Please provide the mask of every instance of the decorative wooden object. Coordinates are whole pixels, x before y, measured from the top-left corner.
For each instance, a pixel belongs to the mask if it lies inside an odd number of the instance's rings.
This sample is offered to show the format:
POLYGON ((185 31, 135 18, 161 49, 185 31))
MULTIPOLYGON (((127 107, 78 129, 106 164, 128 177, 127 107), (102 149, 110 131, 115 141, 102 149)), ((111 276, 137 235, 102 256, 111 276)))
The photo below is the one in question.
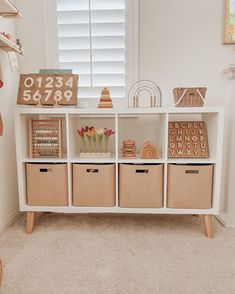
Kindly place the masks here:
POLYGON ((27 222, 26 233, 28 234, 32 234, 34 229, 34 228, 35 212, 29 211, 27 213, 27 222))
POLYGON ((62 158, 63 154, 62 147, 62 119, 50 119, 46 120, 29 120, 29 142, 30 158, 40 158, 47 157, 58 158, 62 158))
POLYGON ((11 35, 9 33, 1 32, 1 34, 12 42, 16 45, 17 45, 16 39, 11 35))
POLYGON ((70 74, 53 74, 49 75, 43 74, 24 74, 20 76, 20 82, 17 102, 18 104, 35 105, 77 105, 78 81, 78 75, 70 74))
POLYGON ((159 152, 155 144, 149 141, 147 142, 141 147, 140 152, 140 158, 143 159, 155 159, 159 158, 159 152))
POLYGON ((162 94, 160 88, 157 84, 152 81, 148 80, 140 80, 133 84, 129 91, 128 97, 129 103, 129 107, 140 107, 140 99, 142 100, 146 99, 145 97, 147 94, 147 98, 149 101, 149 103, 142 107, 161 107, 162 105, 162 94))
POLYGON ((235 0, 225 0, 225 25, 224 40, 224 44, 234 44, 235 42, 235 0))
POLYGON ((133 141, 129 139, 130 140, 127 140, 123 141, 123 146, 122 150, 123 152, 123 156, 121 156, 125 159, 132 159, 136 158, 136 150, 135 141, 133 141))
POLYGON ((213 238, 213 215, 203 215, 204 222, 205 228, 205 233, 206 237, 211 238, 213 238))
POLYGON ((0 112, 0 136, 3 136, 3 122, 2 117, 0 112))
POLYGON ((17 43, 11 41, 11 40, 1 33, 0 34, 0 49, 4 51, 9 52, 13 51, 20 54, 25 56, 25 52, 24 51, 21 47, 17 45, 17 43))
POLYGON ((199 88, 175 88, 173 91, 175 103, 176 108, 177 107, 201 107, 204 105, 207 88, 203 87, 199 88))
POLYGON ((205 122, 201 121, 181 121, 177 122, 169 122, 168 133, 168 158, 208 158, 208 150, 207 133, 206 126, 205 122))
POLYGON ((112 100, 110 96, 110 92, 109 92, 108 88, 103 88, 100 99, 100 103, 98 104, 98 108, 113 108, 112 100))

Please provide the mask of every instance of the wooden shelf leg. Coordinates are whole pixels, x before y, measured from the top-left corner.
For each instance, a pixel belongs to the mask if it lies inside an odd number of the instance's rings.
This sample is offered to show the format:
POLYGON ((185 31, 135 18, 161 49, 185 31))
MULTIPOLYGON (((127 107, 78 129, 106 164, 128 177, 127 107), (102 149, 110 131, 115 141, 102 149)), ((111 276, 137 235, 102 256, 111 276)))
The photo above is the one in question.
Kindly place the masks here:
POLYGON ((32 233, 34 229, 34 224, 35 212, 27 212, 27 226, 26 230, 27 234, 32 234, 32 233))
POLYGON ((206 237, 211 238, 213 238, 213 215, 203 215, 204 222, 205 228, 205 233, 206 237))
POLYGON ((1 259, 0 260, 0 289, 2 284, 3 271, 3 267, 1 259))

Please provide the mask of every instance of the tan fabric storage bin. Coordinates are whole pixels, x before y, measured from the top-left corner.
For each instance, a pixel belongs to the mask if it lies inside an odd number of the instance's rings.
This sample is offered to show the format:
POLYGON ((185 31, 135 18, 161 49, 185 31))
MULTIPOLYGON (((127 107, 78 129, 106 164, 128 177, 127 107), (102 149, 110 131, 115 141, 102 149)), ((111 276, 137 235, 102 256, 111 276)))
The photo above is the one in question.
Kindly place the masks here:
POLYGON ((35 164, 27 163, 26 166, 26 178, 27 200, 27 204, 34 206, 68 206, 68 187, 67 168, 67 164, 35 164))
POLYGON ((167 200, 167 206, 170 208, 177 208, 200 209, 207 209, 211 208, 212 204, 212 197, 213 175, 213 165, 180 165, 168 164, 168 177, 167 200))
POLYGON ((73 206, 96 207, 111 207, 115 205, 115 164, 73 164, 73 206))
POLYGON ((129 208, 158 208, 162 207, 163 191, 163 164, 156 165, 144 164, 146 165, 121 164, 119 164, 119 203, 120 207, 129 208))

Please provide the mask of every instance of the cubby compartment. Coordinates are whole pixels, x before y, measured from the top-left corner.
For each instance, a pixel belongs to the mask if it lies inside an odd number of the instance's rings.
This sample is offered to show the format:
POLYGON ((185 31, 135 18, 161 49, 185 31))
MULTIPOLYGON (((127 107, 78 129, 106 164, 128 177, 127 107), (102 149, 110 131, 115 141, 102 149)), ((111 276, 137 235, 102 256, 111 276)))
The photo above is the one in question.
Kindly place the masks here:
POLYGON ((94 207, 110 207, 115 206, 115 193, 116 189, 115 182, 115 164, 73 164, 73 206, 94 207))
POLYGON ((143 145, 147 142, 151 142, 156 145, 156 146, 159 151, 159 159, 164 159, 166 155, 165 153, 166 131, 167 126, 166 115, 161 113, 157 114, 147 114, 119 115, 119 158, 122 159, 122 149, 123 145, 122 144, 124 140, 130 139, 135 141, 136 149, 136 155, 137 161, 140 157, 140 150, 143 145))
POLYGON ((87 157, 88 161, 91 160, 97 161, 95 160, 111 161, 115 161, 115 142, 116 138, 115 127, 115 115, 74 115, 70 114, 69 117, 69 139, 70 157, 72 162, 79 162, 83 161, 86 162, 86 158, 81 157, 81 154, 89 153, 87 157), (95 136, 95 142, 93 141, 89 142, 87 135, 83 140, 77 131, 87 127, 94 127, 96 131, 101 132, 106 128, 109 132, 111 129, 114 133, 107 138, 107 135, 103 134, 102 138, 100 141, 96 132, 95 136), (110 157, 106 157, 106 153, 110 153, 110 157), (84 145, 84 141, 85 139, 85 147, 84 145))
MULTIPOLYGON (((169 123, 174 122, 185 122, 190 123, 199 122, 204 122, 206 132, 200 133, 199 130, 195 137, 193 135, 185 137, 190 137, 190 143, 185 139, 184 143, 185 134, 179 133, 175 133, 171 136, 171 140, 168 139, 168 149, 170 146, 170 144, 176 144, 178 147, 175 152, 178 152, 179 156, 175 158, 171 156, 168 150, 168 157, 169 161, 175 162, 180 161, 185 158, 195 163, 199 161, 207 163, 208 162, 215 163, 217 156, 218 141, 219 127, 219 113, 213 113, 207 112, 199 113, 173 113, 169 114, 169 123), (186 145, 188 143, 190 147, 189 148, 190 156, 186 151, 182 152, 181 145, 182 143, 186 145), (208 157, 202 154, 208 152, 208 157), (205 149, 205 141, 207 141, 207 146, 205 149), (198 155, 195 153, 198 152, 198 155)), ((175 148, 170 148, 173 153, 175 148)), ((178 131, 181 132, 181 130, 178 131)))
POLYGON ((143 164, 139 165, 133 164, 119 164, 119 206, 126 208, 161 208, 163 205, 163 164, 143 164))
POLYGON ((52 164, 26 163, 26 192, 27 204, 33 206, 68 206, 68 171, 67 164, 60 163, 52 164))
MULTIPOLYGON (((50 161, 50 157, 48 155, 46 158, 42 157, 36 158, 30 158, 30 147, 32 144, 32 138, 30 134, 31 133, 30 126, 30 121, 33 120, 49 120, 60 119, 61 121, 61 132, 62 130, 61 138, 61 142, 62 158, 58 159, 61 161, 65 161, 67 158, 67 150, 66 135, 67 137, 66 130, 66 119, 65 115, 59 115, 55 114, 51 115, 43 114, 21 114, 19 117, 19 134, 15 134, 19 135, 19 139, 21 143, 20 149, 21 157, 24 162, 35 161, 35 162, 39 161, 50 161)), ((58 158, 53 158, 52 156, 51 160, 56 160, 57 162, 58 158)))
POLYGON ((170 208, 200 209, 208 209, 212 207, 213 178, 214 164, 189 164, 185 165, 179 164, 169 164, 168 167, 167 194, 167 206, 170 208))

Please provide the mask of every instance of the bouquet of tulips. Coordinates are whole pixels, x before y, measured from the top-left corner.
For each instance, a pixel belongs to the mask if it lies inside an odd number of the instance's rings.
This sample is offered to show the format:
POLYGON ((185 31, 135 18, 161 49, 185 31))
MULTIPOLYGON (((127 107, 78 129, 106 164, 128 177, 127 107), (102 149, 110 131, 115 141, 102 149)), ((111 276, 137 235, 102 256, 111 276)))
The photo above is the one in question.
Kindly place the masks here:
POLYGON ((104 128, 96 129, 92 126, 90 127, 86 126, 85 128, 83 127, 79 129, 77 129, 77 131, 81 139, 83 152, 98 153, 96 152, 107 153, 108 151, 108 144, 110 136, 114 134, 115 132, 111 129, 104 128))

